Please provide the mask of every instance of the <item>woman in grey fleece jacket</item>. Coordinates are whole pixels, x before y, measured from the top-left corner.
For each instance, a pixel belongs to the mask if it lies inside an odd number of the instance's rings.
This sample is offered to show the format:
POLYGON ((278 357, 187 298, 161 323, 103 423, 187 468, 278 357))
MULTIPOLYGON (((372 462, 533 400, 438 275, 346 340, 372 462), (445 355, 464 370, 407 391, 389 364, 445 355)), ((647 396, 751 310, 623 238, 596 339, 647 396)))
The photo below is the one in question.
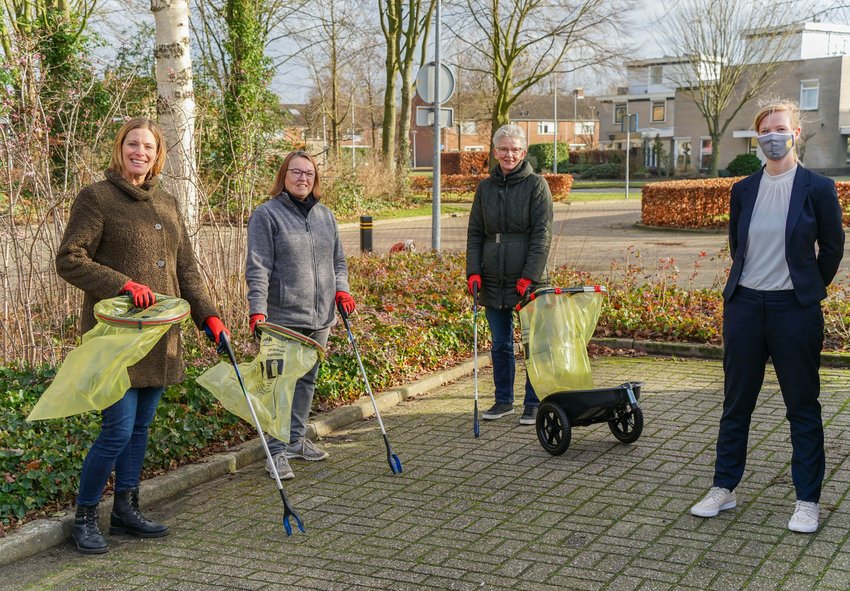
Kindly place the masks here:
MULTIPOLYGON (((335 218, 330 210, 319 202, 321 195, 319 174, 314 160, 307 152, 295 151, 288 154, 278 172, 270 199, 255 210, 251 216, 248 225, 246 276, 251 331, 255 332, 258 323, 266 321, 298 331, 325 347, 331 326, 335 324, 335 304, 340 303, 348 314, 354 310, 355 303, 349 292, 348 272, 335 218)), ((279 477, 286 479, 295 477, 288 460, 294 458, 316 461, 324 459, 329 455, 306 438, 306 427, 312 403, 319 366, 318 361, 310 372, 297 381, 293 400, 290 442, 282 442, 270 437, 269 446, 279 477)), ((266 470, 272 473, 271 463, 267 461, 266 470)))

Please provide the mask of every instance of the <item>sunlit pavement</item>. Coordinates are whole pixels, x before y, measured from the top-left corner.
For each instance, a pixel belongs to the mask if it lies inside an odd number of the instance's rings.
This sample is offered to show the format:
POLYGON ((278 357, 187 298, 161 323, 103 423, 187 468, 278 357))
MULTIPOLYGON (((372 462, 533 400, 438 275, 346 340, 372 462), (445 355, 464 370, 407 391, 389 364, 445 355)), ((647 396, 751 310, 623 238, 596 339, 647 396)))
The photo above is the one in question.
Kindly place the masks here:
MULTIPOLYGON (((304 521, 307 533, 284 534, 280 496, 260 463, 201 486, 150 511, 151 516, 171 524, 173 535, 152 541, 109 536, 110 552, 101 556, 80 556, 68 544, 0 569, 0 589, 64 590, 371 589, 663 590, 802 589, 846 590, 850 585, 850 413, 850 372, 824 368, 822 401, 826 426, 827 474, 822 497, 820 531, 810 535, 791 533, 786 526, 795 502, 789 473, 790 445, 782 398, 770 369, 751 428, 749 462, 738 495, 738 507, 710 520, 692 517, 687 510, 710 487, 714 446, 722 399, 722 368, 717 362, 642 358, 595 358, 593 368, 597 387, 642 379, 641 405, 646 419, 644 433, 633 445, 618 444, 605 424, 573 428, 571 446, 562 457, 549 456, 538 443, 533 427, 518 426, 518 413, 496 421, 482 421, 480 439, 472 436, 472 380, 468 378, 383 412, 390 440, 403 463, 403 474, 392 476, 376 421, 367 419, 320 442, 332 454, 326 462, 292 462, 297 477, 284 485, 304 521)), ((485 409, 493 399, 490 372, 482 372, 481 403, 485 409)))

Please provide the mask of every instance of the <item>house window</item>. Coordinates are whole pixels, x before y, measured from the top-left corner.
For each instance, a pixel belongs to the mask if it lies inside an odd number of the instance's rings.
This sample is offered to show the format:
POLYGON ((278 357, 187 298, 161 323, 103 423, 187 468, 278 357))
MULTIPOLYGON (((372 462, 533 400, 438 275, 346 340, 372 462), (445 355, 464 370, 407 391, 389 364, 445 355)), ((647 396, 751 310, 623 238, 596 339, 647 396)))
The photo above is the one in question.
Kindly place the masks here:
POLYGON ((747 153, 758 155, 758 150, 759 146, 758 141, 756 137, 749 137, 748 140, 748 148, 747 153))
POLYGON ((554 133, 554 121, 539 121, 538 124, 538 135, 550 135, 554 133))
POLYGON ((649 67, 650 85, 658 85, 662 84, 663 76, 663 69, 661 65, 655 65, 649 67))
POLYGON ((666 115, 666 101, 653 101, 651 109, 651 122, 661 122, 665 121, 666 115))
POLYGON ((800 106, 801 110, 818 110, 819 94, 819 80, 801 80, 800 101, 800 106))
POLYGON ((676 161, 676 169, 685 170, 689 168, 691 164, 691 143, 690 139, 677 139, 675 141, 674 146, 676 161))
POLYGON ((700 143, 700 169, 705 170, 709 168, 710 160, 712 153, 713 149, 712 142, 711 138, 701 138, 700 143))
POLYGON ((580 121, 575 123, 575 136, 592 136, 595 131, 595 123, 592 121, 580 121))
POLYGON ((614 118, 613 122, 620 125, 625 118, 627 110, 627 104, 616 104, 614 108, 614 118))
POLYGON ((846 161, 850 163, 850 137, 849 135, 846 139, 846 161))
POLYGON ((476 145, 465 146, 464 151, 471 152, 483 152, 484 150, 484 146, 476 145))
POLYGON ((476 121, 461 121, 460 124, 460 133, 466 135, 473 135, 477 133, 477 125, 476 121))

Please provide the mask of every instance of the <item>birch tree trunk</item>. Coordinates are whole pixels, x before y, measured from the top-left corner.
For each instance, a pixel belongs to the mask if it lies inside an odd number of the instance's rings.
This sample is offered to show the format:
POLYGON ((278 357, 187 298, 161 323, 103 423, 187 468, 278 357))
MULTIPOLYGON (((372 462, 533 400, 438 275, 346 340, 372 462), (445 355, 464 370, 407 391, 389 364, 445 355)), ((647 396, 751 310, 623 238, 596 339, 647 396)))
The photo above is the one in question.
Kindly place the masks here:
POLYGON ((177 199, 182 210, 189 233, 194 236, 199 224, 198 200, 196 179, 197 171, 194 144, 195 107, 190 49, 189 6, 187 0, 151 0, 151 9, 155 18, 156 39, 154 53, 156 65, 157 95, 157 109, 160 124, 165 135, 168 151, 163 177, 166 187, 177 199))

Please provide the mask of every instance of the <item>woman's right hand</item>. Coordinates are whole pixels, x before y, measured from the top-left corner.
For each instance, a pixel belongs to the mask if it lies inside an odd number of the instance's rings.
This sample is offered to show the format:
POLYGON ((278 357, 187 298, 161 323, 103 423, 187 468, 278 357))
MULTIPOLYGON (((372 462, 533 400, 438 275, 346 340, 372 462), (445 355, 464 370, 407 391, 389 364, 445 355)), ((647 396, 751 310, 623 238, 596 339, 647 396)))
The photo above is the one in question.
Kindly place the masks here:
POLYGON ((258 339, 260 338, 260 334, 257 328, 258 323, 265 322, 266 318, 265 314, 259 313, 251 314, 249 320, 249 325, 250 331, 254 338, 258 339))
POLYGON ((474 285, 480 293, 482 282, 481 276, 477 274, 474 274, 469 276, 467 284, 469 294, 474 294, 474 285))
POLYGON ((146 308, 156 303, 156 297, 148 286, 136 283, 132 281, 128 281, 122 288, 122 294, 126 294, 130 296, 134 304, 138 308, 146 308))

